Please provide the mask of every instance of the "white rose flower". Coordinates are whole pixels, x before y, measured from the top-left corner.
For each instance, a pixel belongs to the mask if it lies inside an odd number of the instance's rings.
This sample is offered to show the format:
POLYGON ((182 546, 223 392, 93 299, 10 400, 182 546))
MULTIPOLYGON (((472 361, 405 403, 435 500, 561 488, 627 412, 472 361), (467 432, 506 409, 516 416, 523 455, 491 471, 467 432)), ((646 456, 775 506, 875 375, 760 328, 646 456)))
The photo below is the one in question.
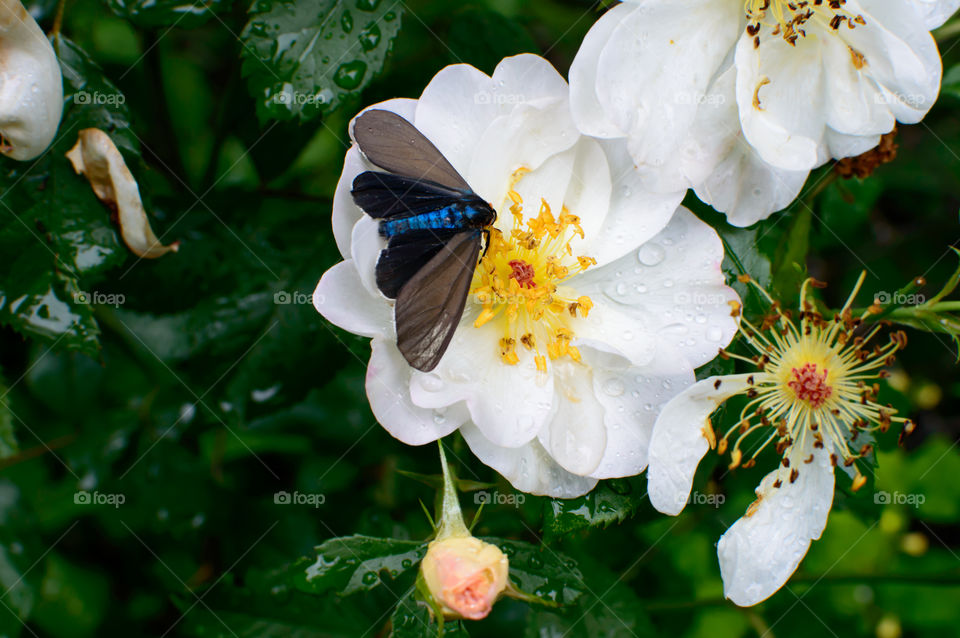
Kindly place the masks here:
POLYGON ((58 128, 63 108, 62 80, 59 63, 50 42, 19 0, 0 0, 0 154, 22 161, 36 158, 50 145, 58 128))
POLYGON ((347 330, 373 339, 365 389, 376 418, 395 438, 412 445, 426 444, 459 429, 476 455, 523 491, 560 497, 586 494, 601 478, 629 476, 645 470, 649 437, 659 405, 694 382, 694 368, 712 359, 737 331, 731 309, 740 306, 735 292, 723 284, 721 240, 711 228, 678 206, 683 193, 653 194, 644 187, 622 142, 601 142, 579 134, 570 116, 567 84, 548 62, 531 54, 502 60, 491 78, 469 65, 448 66, 433 79, 418 100, 396 99, 372 107, 397 112, 431 140, 476 192, 499 213, 488 250, 476 270, 466 308, 449 347, 436 368, 427 374, 411 368, 397 349, 392 302, 377 289, 374 266, 384 245, 376 221, 363 214, 351 199, 351 183, 360 172, 372 169, 355 144, 348 151, 333 205, 333 229, 344 260, 326 272, 315 290, 314 305, 325 318, 347 330))
POLYGON ((856 464, 873 452, 872 432, 887 430, 892 423, 902 423, 907 434, 915 427, 908 419, 896 416, 894 408, 878 404, 874 380, 885 375, 882 369, 905 343, 904 333, 894 333, 883 346, 874 340, 882 326, 878 323, 864 328, 863 317, 853 317, 849 309, 864 279, 864 272, 841 312, 828 321, 807 301, 812 279, 803 284, 798 324, 775 304, 761 329, 741 318, 740 329, 746 342, 758 353, 752 358, 730 355, 757 367, 757 372, 711 377, 698 382, 669 401, 656 421, 649 449, 648 492, 652 505, 662 512, 676 516, 688 501, 697 466, 710 447, 717 447, 719 453, 731 452, 730 468, 753 466, 758 455, 772 445, 781 458, 777 468, 765 476, 756 491, 757 499, 718 541, 718 553, 725 595, 739 606, 750 606, 765 600, 783 586, 800 564, 811 543, 823 533, 834 495, 834 467, 842 467, 851 477, 854 491, 867 482, 856 464), (739 394, 749 398, 736 423, 720 438, 714 431, 709 417, 721 404, 739 394), (746 461, 742 450, 755 437, 746 461))
POLYGON ((632 158, 661 191, 693 186, 699 198, 726 214, 731 224, 747 226, 785 207, 797 196, 810 170, 833 158, 852 157, 873 148, 897 121, 909 124, 919 122, 937 99, 943 66, 930 30, 943 23, 958 6, 957 0, 841 0, 837 2, 790 2, 786 0, 626 0, 603 16, 587 35, 570 70, 572 112, 581 132, 601 138, 627 137, 632 158))

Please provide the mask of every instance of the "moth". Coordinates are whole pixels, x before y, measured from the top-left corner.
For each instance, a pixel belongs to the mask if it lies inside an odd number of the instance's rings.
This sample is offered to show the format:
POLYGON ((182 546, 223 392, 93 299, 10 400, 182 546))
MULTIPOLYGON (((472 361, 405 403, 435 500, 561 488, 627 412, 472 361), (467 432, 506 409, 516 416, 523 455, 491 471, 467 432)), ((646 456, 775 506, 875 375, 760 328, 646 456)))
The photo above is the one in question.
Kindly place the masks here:
POLYGON ((379 233, 387 242, 376 263, 376 283, 381 293, 395 301, 394 310, 398 349, 413 368, 423 371, 434 370, 447 349, 462 316, 484 239, 497 216, 496 211, 472 190, 464 179, 435 146, 406 119, 391 111, 372 109, 361 114, 354 122, 354 137, 360 150, 369 162, 384 171, 365 171, 354 179, 351 192, 355 203, 370 217, 379 221, 379 233))

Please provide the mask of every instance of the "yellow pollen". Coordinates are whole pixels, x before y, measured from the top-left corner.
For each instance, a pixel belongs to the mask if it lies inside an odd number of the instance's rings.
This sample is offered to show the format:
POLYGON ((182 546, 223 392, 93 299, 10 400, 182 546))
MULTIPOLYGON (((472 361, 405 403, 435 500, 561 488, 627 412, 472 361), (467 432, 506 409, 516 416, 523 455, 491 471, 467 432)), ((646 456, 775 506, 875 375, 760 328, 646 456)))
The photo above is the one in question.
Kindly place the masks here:
POLYGON ((754 46, 759 47, 761 32, 765 26, 769 31, 769 35, 782 37, 791 46, 795 45, 798 39, 806 37, 808 25, 814 23, 836 32, 845 25, 851 29, 866 23, 862 15, 850 13, 844 10, 847 0, 744 0, 744 10, 747 20, 746 33, 754 39, 754 46))
POLYGON ((547 201, 541 199, 536 216, 526 216, 523 198, 514 188, 528 171, 521 169, 513 173, 504 203, 512 216, 512 228, 507 232, 491 229, 488 245, 474 276, 470 298, 482 308, 473 323, 476 328, 493 325, 500 335, 496 347, 501 361, 508 365, 518 365, 523 353, 530 352, 538 371, 547 372, 549 361, 564 359, 580 362, 582 353, 573 345, 576 322, 587 318, 594 304, 588 296, 570 294, 567 281, 597 263, 591 256, 574 255, 572 242, 585 236, 580 219, 564 207, 557 216, 547 201))
POLYGON ((864 280, 864 272, 841 311, 829 319, 820 314, 809 298, 809 289, 820 284, 810 278, 803 284, 798 318, 780 307, 760 285, 749 279, 755 289, 771 303, 771 312, 756 326, 746 318, 741 318, 740 333, 756 355, 749 357, 725 351, 726 356, 755 365, 758 370, 746 378, 747 388, 742 392, 748 399, 735 423, 718 441, 717 449, 722 455, 729 447, 731 456, 730 468, 748 467, 762 450, 772 444, 782 459, 782 471, 772 487, 779 488, 786 481, 793 482, 815 458, 809 451, 821 450, 827 453, 835 466, 841 463, 852 473, 854 491, 866 482, 855 464, 873 453, 870 433, 887 431, 892 423, 903 423, 905 431, 912 426, 908 419, 896 416, 894 408, 878 403, 879 386, 874 381, 884 376, 883 368, 893 362, 894 354, 905 346, 906 338, 901 331, 892 333, 886 345, 874 342, 883 325, 864 323, 871 310, 856 318, 849 309, 864 280), (750 446, 750 458, 744 461, 743 442, 754 432, 760 435, 758 443, 750 446))

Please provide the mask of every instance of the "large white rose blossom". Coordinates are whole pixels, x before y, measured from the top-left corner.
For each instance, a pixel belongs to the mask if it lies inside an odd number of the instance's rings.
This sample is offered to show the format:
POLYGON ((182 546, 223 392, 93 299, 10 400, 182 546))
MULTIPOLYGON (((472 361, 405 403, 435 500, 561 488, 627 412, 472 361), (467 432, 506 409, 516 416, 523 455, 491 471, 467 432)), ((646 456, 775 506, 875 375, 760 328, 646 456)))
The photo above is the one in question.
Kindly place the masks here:
POLYGON ((715 231, 678 205, 684 193, 654 194, 644 187, 622 142, 597 141, 579 134, 570 116, 568 85, 546 60, 530 54, 503 59, 491 77, 466 64, 447 67, 436 75, 418 99, 395 99, 371 107, 396 112, 417 127, 499 214, 487 251, 476 270, 466 308, 448 350, 434 370, 426 374, 410 367, 397 349, 392 302, 375 285, 375 264, 384 245, 376 221, 364 215, 351 199, 351 183, 360 172, 373 169, 354 144, 348 151, 333 205, 333 230, 344 260, 325 272, 314 293, 314 305, 327 320, 349 331, 373 338, 365 388, 375 417, 396 439, 419 446, 459 430, 475 454, 524 492, 571 498, 591 490, 598 479, 638 474, 647 466, 647 447, 657 410, 666 400, 695 381, 693 369, 712 359, 736 332, 737 294, 724 284, 722 243, 715 231))
POLYGON ((943 67, 930 30, 942 24, 957 8, 958 0, 842 0, 827 2, 784 0, 626 0, 606 13, 589 31, 570 70, 572 111, 582 133, 602 138, 627 137, 632 156, 658 189, 669 191, 692 185, 698 197, 727 215, 730 223, 745 227, 787 206, 799 193, 810 170, 832 159, 858 155, 877 145, 881 135, 890 132, 897 122, 918 123, 937 100, 943 67))
POLYGON ((668 402, 656 421, 649 449, 648 492, 652 505, 662 512, 676 516, 686 505, 698 464, 709 448, 731 453, 730 468, 752 467, 763 450, 773 447, 781 458, 777 468, 765 476, 756 491, 756 499, 720 539, 718 553, 725 595, 738 605, 749 606, 761 602, 783 586, 800 564, 811 543, 823 533, 834 495, 834 467, 841 467, 851 476, 853 491, 867 483, 857 464, 873 452, 872 432, 887 430, 892 423, 902 423, 906 434, 914 428, 909 420, 895 415, 895 409, 877 403, 877 386, 873 384, 906 341, 902 332, 893 333, 885 345, 875 343, 881 324, 865 326, 862 321, 871 311, 855 318, 849 308, 864 279, 862 275, 844 308, 828 321, 809 302, 808 289, 817 282, 809 280, 803 285, 798 323, 771 300, 771 314, 759 329, 744 318, 739 325, 744 339, 758 354, 749 358, 727 353, 756 367, 757 372, 709 377, 698 382, 668 402), (739 394, 748 398, 737 420, 725 434, 715 433, 709 417, 721 404, 739 394), (742 449, 753 439, 747 459, 742 449))

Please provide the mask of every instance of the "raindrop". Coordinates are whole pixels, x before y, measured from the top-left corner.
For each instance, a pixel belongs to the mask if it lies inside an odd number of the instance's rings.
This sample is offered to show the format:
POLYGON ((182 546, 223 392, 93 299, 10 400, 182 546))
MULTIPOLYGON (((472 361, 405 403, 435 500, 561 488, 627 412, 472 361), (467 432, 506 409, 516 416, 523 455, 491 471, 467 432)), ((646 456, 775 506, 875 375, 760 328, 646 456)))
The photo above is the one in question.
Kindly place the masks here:
POLYGON ((366 63, 359 60, 341 64, 334 76, 334 82, 340 87, 344 89, 351 90, 359 87, 364 78, 367 67, 366 63))
POLYGON ((374 49, 379 45, 381 38, 381 32, 378 26, 374 23, 370 23, 359 35, 359 40, 363 49, 366 51, 370 51, 374 49))
POLYGON ((353 17, 349 11, 345 11, 341 17, 341 26, 343 30, 347 33, 351 33, 354 25, 353 21, 353 17))
POLYGON ((380 4, 380 0, 358 0, 356 4, 357 8, 364 11, 374 11, 378 6, 380 4))
POLYGON ((710 326, 706 331, 706 336, 708 340, 715 342, 719 342, 722 338, 723 332, 720 328, 715 326, 710 326))
POLYGON ((665 250, 659 245, 655 243, 646 243, 638 250, 637 257, 641 264, 648 266, 654 266, 662 262, 665 257, 665 250))
POLYGON ((608 395, 612 397, 616 397, 622 395, 625 390, 625 385, 620 379, 614 378, 610 378, 602 386, 603 391, 608 395))
POLYGON ((662 329, 662 333, 663 332, 679 336, 687 334, 688 329, 686 325, 682 323, 675 323, 667 326, 662 329))
POLYGON ((622 296, 627 293, 627 288, 626 284, 621 282, 616 285, 615 289, 616 295, 622 296))
POLYGON ((423 389, 429 392, 437 392, 443 389, 445 385, 441 377, 434 373, 430 373, 421 377, 421 385, 423 389))
POLYGON ((374 572, 371 571, 364 574, 362 578, 362 582, 367 585, 371 585, 377 582, 379 576, 374 572))

